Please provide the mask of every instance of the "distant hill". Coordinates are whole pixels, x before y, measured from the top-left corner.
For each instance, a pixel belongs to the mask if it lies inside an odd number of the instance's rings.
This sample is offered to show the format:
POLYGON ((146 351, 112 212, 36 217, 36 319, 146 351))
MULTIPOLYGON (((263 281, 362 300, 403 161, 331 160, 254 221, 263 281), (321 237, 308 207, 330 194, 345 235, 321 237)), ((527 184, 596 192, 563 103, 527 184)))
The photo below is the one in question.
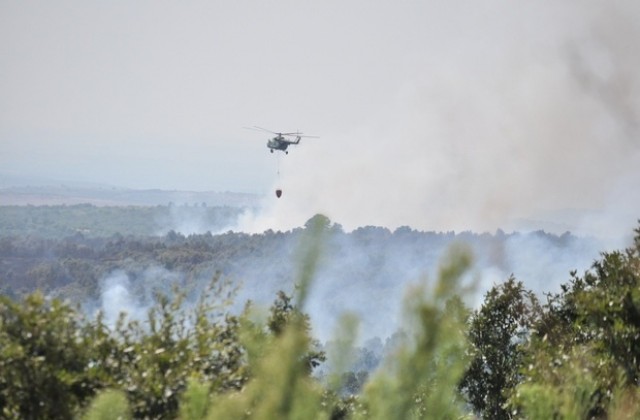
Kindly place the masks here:
POLYGON ((239 215, 245 211, 244 207, 224 206, 212 206, 199 204, 163 205, 148 206, 136 205, 121 206, 123 205, 99 206, 85 203, 83 204, 46 205, 10 205, 0 206, 0 238, 12 236, 37 236, 42 238, 57 239, 75 235, 79 233, 88 237, 110 237, 114 235, 133 235, 152 236, 163 235, 172 230, 186 234, 227 231, 236 224, 239 215))
POLYGON ((0 205, 59 205, 92 204, 98 206, 150 206, 175 204, 176 205, 197 205, 243 207, 252 207, 258 205, 260 195, 245 193, 204 191, 206 192, 182 191, 169 191, 156 189, 146 190, 137 190, 112 187, 80 187, 60 185, 58 186, 15 186, 0 188, 0 205))

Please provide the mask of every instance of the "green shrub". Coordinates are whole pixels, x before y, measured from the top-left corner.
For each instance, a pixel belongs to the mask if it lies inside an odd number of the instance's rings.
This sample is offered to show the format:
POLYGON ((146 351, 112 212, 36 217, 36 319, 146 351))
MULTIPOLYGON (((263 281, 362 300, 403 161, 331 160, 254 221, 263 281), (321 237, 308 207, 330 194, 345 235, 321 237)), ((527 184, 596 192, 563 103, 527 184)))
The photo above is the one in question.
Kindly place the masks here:
POLYGON ((96 387, 100 387, 100 379, 90 374, 87 368, 91 360, 92 352, 92 343, 84 332, 82 319, 73 308, 57 300, 49 301, 39 292, 30 295, 21 303, 0 295, 0 417, 22 419, 31 418, 66 419, 73 417, 79 405, 95 393, 96 387))
POLYGON ((131 415, 129 406, 126 395, 124 392, 116 390, 104 390, 93 400, 86 413, 83 417, 83 420, 126 420, 131 419, 131 415))

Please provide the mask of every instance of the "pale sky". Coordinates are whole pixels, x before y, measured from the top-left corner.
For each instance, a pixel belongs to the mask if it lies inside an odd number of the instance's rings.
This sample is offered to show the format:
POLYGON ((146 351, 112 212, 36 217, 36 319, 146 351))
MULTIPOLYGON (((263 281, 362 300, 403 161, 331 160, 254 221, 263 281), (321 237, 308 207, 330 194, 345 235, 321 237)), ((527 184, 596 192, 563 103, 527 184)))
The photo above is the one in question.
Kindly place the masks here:
POLYGON ((627 218, 639 208, 640 44, 640 3, 636 1, 555 0, 527 1, 238 1, 0 1, 0 173, 139 188, 254 192, 270 196, 265 214, 248 216, 247 224, 282 227, 298 224, 320 210, 347 226, 371 224, 425 228, 494 228, 513 219, 536 216, 563 209, 589 209, 604 212, 622 207, 627 218), (321 138, 307 139, 280 158, 281 176, 277 176, 277 159, 265 146, 268 135, 242 129, 253 124, 282 132, 300 130, 321 138), (274 201, 272 191, 277 185, 286 190, 282 200, 274 201))

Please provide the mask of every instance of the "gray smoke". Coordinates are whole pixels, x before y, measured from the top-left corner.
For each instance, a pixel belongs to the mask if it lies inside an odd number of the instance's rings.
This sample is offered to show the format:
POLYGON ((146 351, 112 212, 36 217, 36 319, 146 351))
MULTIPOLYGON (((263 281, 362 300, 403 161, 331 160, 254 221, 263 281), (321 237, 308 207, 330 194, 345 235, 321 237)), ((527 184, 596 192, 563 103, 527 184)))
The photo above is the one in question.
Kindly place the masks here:
MULTIPOLYGON (((618 238, 632 231, 640 208, 640 72, 640 5, 633 1, 587 1, 514 3, 502 1, 426 3, 412 11, 425 20, 397 30, 381 48, 382 53, 399 48, 404 53, 388 55, 397 67, 388 73, 388 96, 354 124, 321 132, 321 139, 308 139, 282 160, 281 177, 277 185, 284 190, 281 200, 269 193, 261 212, 247 214, 239 222, 239 229, 260 232, 267 229, 288 229, 302 224, 312 214, 323 213, 350 229, 370 224, 392 228, 405 225, 424 230, 489 231, 524 228, 573 232, 618 238)), ((392 15, 408 12, 401 8, 392 15)))
POLYGON ((101 286, 100 309, 103 313, 106 324, 111 328, 115 326, 122 313, 126 314, 127 319, 141 321, 146 318, 146 313, 147 305, 141 305, 137 297, 133 296, 131 290, 131 282, 125 272, 118 271, 113 273, 103 280, 101 286))
MULTIPOLYGON (((403 300, 410 286, 423 283, 428 291, 435 283, 440 266, 452 246, 465 245, 473 255, 473 265, 464 278, 464 284, 474 286, 469 293, 462 296, 470 307, 475 308, 482 304, 484 292, 513 275, 540 296, 547 292, 559 292, 559 286, 570 279, 569 271, 576 270, 581 273, 588 269, 603 249, 603 242, 594 238, 577 237, 567 234, 558 236, 540 232, 506 234, 500 231, 495 234, 421 232, 404 227, 393 232, 383 227, 364 227, 347 234, 334 225, 325 243, 304 311, 311 316, 314 336, 324 341, 330 340, 342 315, 350 312, 360 320, 360 343, 375 337, 386 339, 403 325, 403 300)), ((218 261, 203 262, 183 273, 156 266, 154 262, 127 260, 121 269, 111 272, 101 281, 99 300, 93 304, 91 312, 100 309, 104 314, 108 326, 114 326, 121 312, 125 312, 130 320, 145 321, 147 313, 153 304, 155 291, 172 296, 177 288, 186 295, 186 308, 192 307, 204 293, 212 278, 221 273, 221 281, 229 281, 229 288, 225 289, 219 299, 225 299, 226 291, 238 288, 228 309, 233 313, 240 313, 249 299, 264 314, 280 290, 294 295, 300 263, 305 257, 300 252, 303 228, 287 233, 269 231, 261 235, 227 234, 217 239, 210 235, 192 239, 197 242, 213 240, 218 244, 228 243, 229 248, 218 261)))
POLYGON ((493 286, 501 283, 513 275, 541 297, 545 293, 561 291, 559 286, 570 279, 569 271, 576 270, 581 273, 590 268, 601 250, 602 242, 592 239, 565 236, 564 238, 538 233, 508 235, 502 238, 495 236, 493 241, 474 235, 458 235, 440 239, 427 248, 416 246, 409 237, 386 242, 383 238, 373 239, 365 245, 362 240, 353 236, 344 237, 342 241, 328 245, 328 256, 315 277, 307 309, 313 321, 314 333, 323 340, 330 340, 341 315, 347 313, 356 315, 360 321, 360 340, 367 340, 375 337, 388 338, 403 325, 403 304, 407 293, 412 285, 425 284, 428 290, 435 285, 440 267, 452 246, 462 244, 468 248, 473 258, 473 265, 463 278, 463 284, 471 287, 469 294, 461 296, 471 308, 477 308, 482 302, 485 293, 493 286))
POLYGON ((127 320, 141 322, 146 321, 148 312, 154 302, 154 293, 158 292, 170 296, 173 292, 173 287, 183 285, 183 276, 179 273, 174 272, 158 266, 135 266, 126 271, 122 269, 115 270, 100 281, 100 292, 99 301, 88 306, 95 311, 100 310, 103 314, 106 325, 113 329, 121 314, 125 314, 127 320))

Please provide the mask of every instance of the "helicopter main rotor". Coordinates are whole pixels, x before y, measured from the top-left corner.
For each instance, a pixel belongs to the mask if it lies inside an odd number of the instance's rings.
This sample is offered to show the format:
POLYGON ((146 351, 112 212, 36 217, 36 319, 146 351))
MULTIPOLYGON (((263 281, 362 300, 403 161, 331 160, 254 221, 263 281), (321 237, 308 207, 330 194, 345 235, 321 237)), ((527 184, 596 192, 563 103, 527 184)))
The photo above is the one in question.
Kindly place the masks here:
POLYGON ((292 136, 306 138, 320 138, 317 136, 305 135, 299 131, 286 133, 284 132, 277 132, 260 127, 256 126, 251 126, 253 127, 243 127, 246 129, 266 132, 277 135, 278 137, 287 136, 292 136))

